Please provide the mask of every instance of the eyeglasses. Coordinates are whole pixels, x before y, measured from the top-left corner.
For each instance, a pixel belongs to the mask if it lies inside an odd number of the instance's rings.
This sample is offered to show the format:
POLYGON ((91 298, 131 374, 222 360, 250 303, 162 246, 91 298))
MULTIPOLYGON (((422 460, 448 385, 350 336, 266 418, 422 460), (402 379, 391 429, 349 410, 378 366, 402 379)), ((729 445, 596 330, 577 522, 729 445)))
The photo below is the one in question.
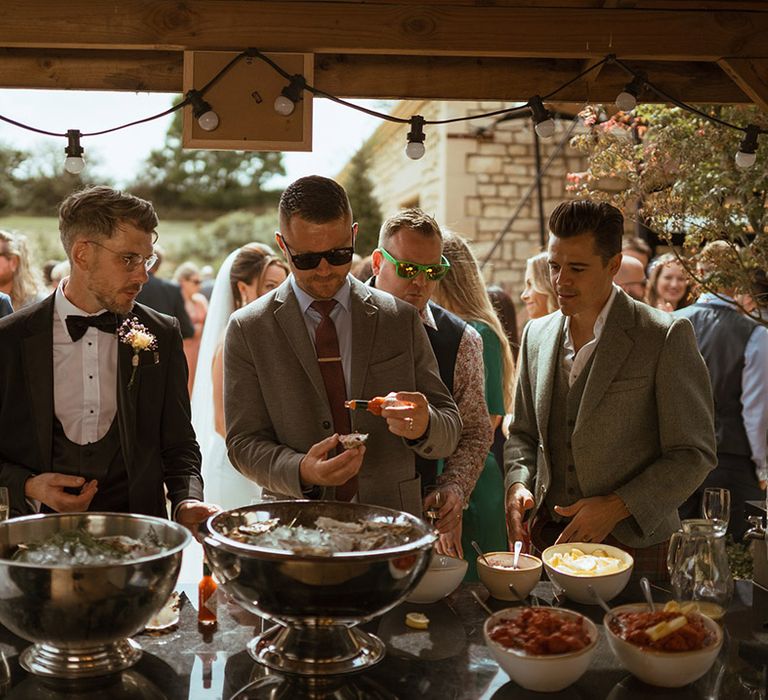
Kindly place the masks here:
POLYGON ((89 239, 86 242, 105 249, 120 257, 124 264, 127 271, 135 271, 139 266, 143 265, 144 269, 148 271, 153 267, 159 257, 154 253, 147 257, 136 253, 123 253, 112 249, 100 243, 89 239))
POLYGON ((437 264, 424 265, 407 261, 401 261, 396 259, 383 248, 377 248, 386 259, 394 265, 397 276, 404 279, 413 279, 423 272, 429 281, 439 281, 446 275, 450 268, 450 262, 443 256, 441 256, 441 262, 437 264))
POLYGON ((353 258, 354 250, 353 246, 330 249, 326 251, 294 254, 290 249, 282 234, 278 233, 279 238, 283 243, 295 267, 300 270, 307 270, 316 268, 324 257, 330 265, 339 266, 349 264, 353 258))

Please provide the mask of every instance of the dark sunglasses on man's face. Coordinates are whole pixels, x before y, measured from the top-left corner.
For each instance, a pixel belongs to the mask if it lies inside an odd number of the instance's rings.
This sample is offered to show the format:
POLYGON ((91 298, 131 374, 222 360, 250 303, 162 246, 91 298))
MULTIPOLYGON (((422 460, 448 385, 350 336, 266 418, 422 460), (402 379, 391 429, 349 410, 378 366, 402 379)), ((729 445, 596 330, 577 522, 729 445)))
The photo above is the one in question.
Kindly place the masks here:
POLYGON ((352 261, 354 250, 353 246, 330 249, 325 251, 296 254, 293 253, 282 235, 278 234, 286 249, 295 267, 300 270, 307 270, 316 268, 324 257, 330 265, 339 266, 348 264, 352 261))

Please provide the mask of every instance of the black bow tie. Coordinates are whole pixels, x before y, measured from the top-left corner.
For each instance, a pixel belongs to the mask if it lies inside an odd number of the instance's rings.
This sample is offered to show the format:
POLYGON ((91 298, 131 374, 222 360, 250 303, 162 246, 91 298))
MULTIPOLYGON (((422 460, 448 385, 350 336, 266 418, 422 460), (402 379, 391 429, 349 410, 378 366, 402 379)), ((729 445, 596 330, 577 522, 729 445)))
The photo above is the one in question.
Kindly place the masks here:
POLYGON ((80 340, 84 335, 89 327, 94 327, 103 332, 115 334, 118 326, 118 322, 116 313, 106 311, 96 316, 89 316, 71 315, 67 316, 65 320, 67 328, 73 342, 80 340))

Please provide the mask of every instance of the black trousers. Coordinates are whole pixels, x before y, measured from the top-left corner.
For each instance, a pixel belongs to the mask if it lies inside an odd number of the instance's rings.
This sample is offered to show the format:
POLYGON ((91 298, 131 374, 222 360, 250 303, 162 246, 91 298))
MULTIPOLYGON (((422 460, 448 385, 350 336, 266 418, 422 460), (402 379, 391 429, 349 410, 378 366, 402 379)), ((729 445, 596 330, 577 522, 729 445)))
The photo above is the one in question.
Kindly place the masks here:
POLYGON ((767 493, 760 489, 755 470, 755 463, 748 457, 718 453, 718 466, 710 472, 702 484, 678 510, 681 519, 702 517, 702 497, 705 488, 727 488, 731 495, 731 509, 727 533, 739 542, 748 528, 745 515, 745 501, 750 500, 763 500, 767 493))

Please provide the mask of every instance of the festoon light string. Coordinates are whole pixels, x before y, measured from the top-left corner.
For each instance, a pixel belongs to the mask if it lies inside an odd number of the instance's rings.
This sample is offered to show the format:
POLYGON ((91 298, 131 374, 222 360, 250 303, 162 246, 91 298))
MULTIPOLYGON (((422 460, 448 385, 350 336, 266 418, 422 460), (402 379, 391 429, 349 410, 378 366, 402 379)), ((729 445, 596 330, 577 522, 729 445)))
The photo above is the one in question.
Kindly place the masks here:
POLYGON ((43 135, 66 138, 65 168, 68 172, 76 174, 82 171, 85 164, 81 139, 102 135, 161 118, 189 106, 201 129, 210 132, 218 128, 220 119, 214 108, 205 98, 206 93, 228 73, 234 65, 245 59, 258 59, 269 65, 288 82, 274 101, 274 110, 286 118, 290 116, 304 96, 305 91, 314 96, 326 98, 346 107, 359 111, 381 120, 408 125, 405 154, 415 161, 425 154, 426 126, 476 120, 528 111, 538 136, 545 140, 555 134, 555 121, 544 104, 566 88, 607 63, 614 63, 623 69, 631 78, 614 101, 618 109, 625 112, 633 111, 644 89, 654 93, 665 101, 720 126, 744 133, 735 161, 740 168, 749 168, 755 164, 759 137, 768 131, 753 124, 740 126, 706 113, 672 96, 649 79, 645 73, 634 69, 613 54, 609 54, 546 95, 534 95, 523 105, 468 116, 439 120, 427 120, 422 116, 398 117, 364 107, 324 91, 308 83, 302 74, 290 74, 271 58, 255 48, 249 48, 234 57, 201 88, 188 90, 181 101, 164 111, 144 118, 99 131, 85 133, 71 128, 64 133, 45 131, 0 114, 0 121, 43 135))

